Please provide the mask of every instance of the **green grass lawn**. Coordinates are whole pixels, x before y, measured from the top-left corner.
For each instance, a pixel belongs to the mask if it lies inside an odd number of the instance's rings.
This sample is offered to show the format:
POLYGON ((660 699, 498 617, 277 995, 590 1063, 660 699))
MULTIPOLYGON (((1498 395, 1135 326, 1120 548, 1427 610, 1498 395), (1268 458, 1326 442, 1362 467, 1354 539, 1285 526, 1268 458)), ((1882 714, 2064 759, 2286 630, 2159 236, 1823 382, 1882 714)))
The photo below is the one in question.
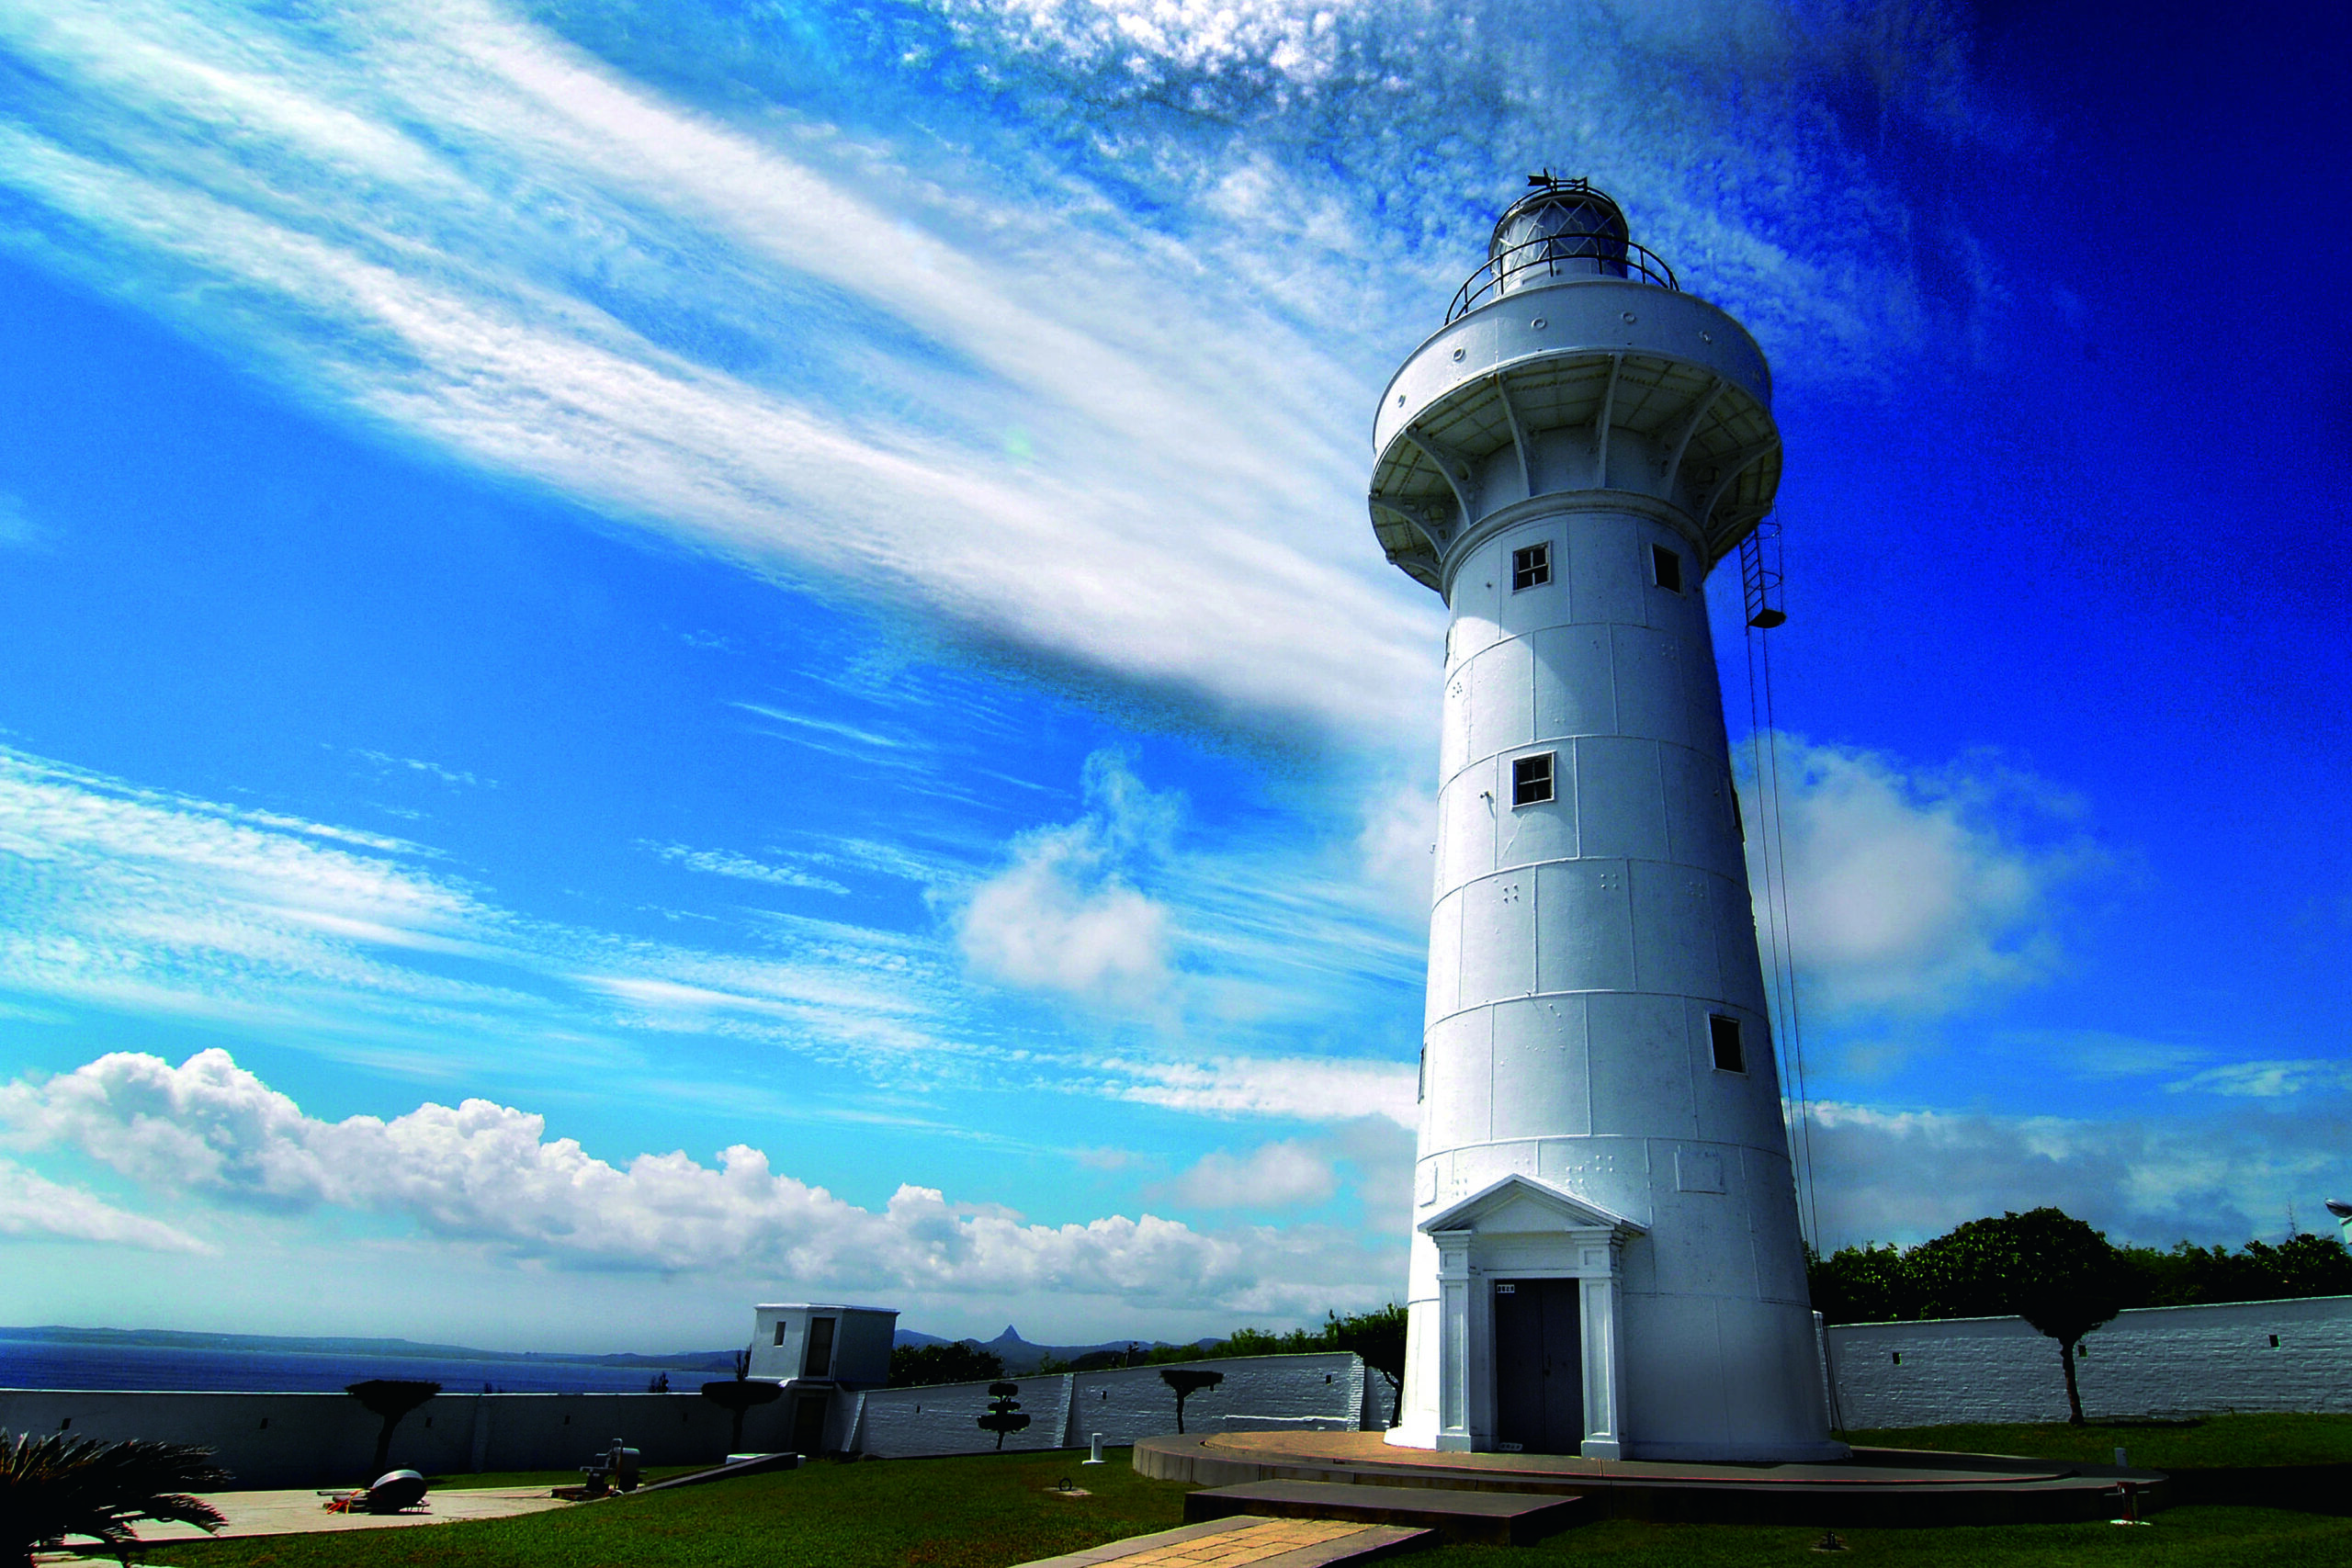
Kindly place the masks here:
POLYGON ((1084 1452, 830 1463, 514 1518, 410 1529, 175 1544, 155 1557, 174 1568, 999 1568, 1181 1524, 1184 1486, 1145 1480, 1132 1470, 1127 1450, 1119 1450, 1102 1466, 1083 1467, 1084 1452), (1080 1498, 1048 1494, 1064 1478, 1093 1494, 1080 1498))
MULTIPOLYGON (((1080 1452, 824 1464, 513 1519, 390 1530, 174 1545, 157 1555, 173 1568, 1001 1568, 1180 1524, 1185 1486, 1137 1477, 1122 1449, 1102 1467, 1082 1468, 1080 1452), (1093 1494, 1069 1498, 1049 1492, 1064 1478, 1093 1494)), ((1850 1551, 1832 1563, 1899 1562, 1905 1568, 2298 1568, 2352 1563, 2352 1519, 2266 1508, 2176 1507, 2141 1529, 2093 1524, 1840 1531, 1850 1551)), ((2175 1440, 2179 1463, 2207 1462, 2218 1451, 2255 1463, 2318 1462, 2342 1454, 2352 1419, 2288 1416, 2221 1417, 2197 1427, 1951 1427, 1854 1436, 1916 1445, 2103 1459, 2119 1431, 2135 1447, 2151 1433, 2175 1440)), ((1449 1547, 1417 1558, 1433 1564, 1577 1561, 1608 1568, 1804 1568, 1825 1561, 1810 1553, 1818 1529, 1670 1525, 1605 1519, 1521 1550, 1449 1547)))
POLYGON ((1973 1425, 1848 1432, 1845 1438, 1859 1445, 2007 1454, 2082 1462, 2110 1463, 2114 1447, 2126 1447, 2132 1465, 2154 1469, 2352 1463, 2352 1416, 2250 1414, 2220 1416, 2186 1423, 2095 1423, 2080 1427, 2064 1425, 1973 1425))
POLYGON ((1849 1551, 1834 1556, 1811 1554, 1819 1529, 1648 1524, 1613 1519, 1566 1530, 1528 1549, 1450 1547, 1406 1560, 1436 1567, 1486 1563, 1497 1568, 1571 1561, 1594 1568, 1815 1568, 1823 1564, 1900 1563, 1903 1568, 2337 1568, 2352 1560, 2352 1520, 2275 1510, 2204 1507, 2168 1510, 2145 1528, 2120 1528, 2104 1523, 1927 1529, 1912 1530, 1840 1530, 1849 1551))

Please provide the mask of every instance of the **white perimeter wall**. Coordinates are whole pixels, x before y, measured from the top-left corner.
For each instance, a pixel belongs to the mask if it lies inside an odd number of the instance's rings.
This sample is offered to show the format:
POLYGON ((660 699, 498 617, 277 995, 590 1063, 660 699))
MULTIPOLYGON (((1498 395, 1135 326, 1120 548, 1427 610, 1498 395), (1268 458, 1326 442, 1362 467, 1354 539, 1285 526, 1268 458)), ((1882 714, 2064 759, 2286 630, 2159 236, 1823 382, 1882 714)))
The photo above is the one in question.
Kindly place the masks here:
MULTIPOLYGON (((1386 1423, 1390 1395, 1385 1379, 1367 1370, 1352 1352, 1317 1353, 1183 1362, 1182 1368, 1221 1372, 1223 1382, 1190 1395, 1183 1409, 1188 1432, 1295 1427, 1314 1429, 1351 1429, 1386 1423), (1367 1411, 1366 1378, 1374 1385, 1374 1409, 1367 1411)), ((1004 1450, 1083 1447, 1099 1431, 1108 1445, 1121 1445, 1177 1430, 1175 1394, 1157 1366, 1014 1378, 1023 1412, 1034 1417, 1028 1429, 1006 1437, 1004 1450)), ((918 1388, 877 1389, 850 1397, 859 1404, 854 1448, 878 1457, 910 1457, 994 1450, 997 1437, 976 1424, 990 1403, 987 1382, 918 1388)))
MULTIPOLYGON (((2090 1418, 2270 1411, 2352 1413, 2352 1295, 2296 1300, 2130 1310, 2086 1337, 2075 1371, 2086 1414, 2090 1418)), ((1967 1422, 2060 1422, 2069 1416, 2057 1345, 2016 1317, 1833 1326, 1825 1334, 1843 1426, 1849 1429, 1917 1427, 1967 1422)))
MULTIPOLYGON (((106 1440, 133 1438, 209 1445, 241 1488, 363 1484, 374 1478, 370 1468, 380 1421, 344 1393, 253 1393, 0 1390, 0 1430, 40 1435, 63 1431, 106 1440)), ((650 1465, 715 1462, 729 1450, 731 1416, 698 1393, 478 1394, 444 1393, 402 1418, 392 1436, 390 1465, 437 1474, 571 1468, 588 1462, 619 1436, 650 1465)), ((789 1446, 789 1396, 746 1415, 744 1448, 766 1451, 789 1446)))
MULTIPOLYGON (((381 1423, 346 1394, 0 1390, 0 1431, 209 1445, 242 1488, 365 1484, 381 1423)), ((729 1449, 730 1416, 695 1392, 662 1393, 521 1394, 442 1393, 402 1419, 392 1437, 390 1465, 440 1475, 568 1469, 591 1461, 618 1436, 650 1466, 717 1462, 729 1449)), ((1192 1395, 1184 1411, 1188 1431, 1294 1426, 1341 1430, 1388 1423, 1391 1396, 1386 1381, 1349 1352, 1318 1353, 1183 1363, 1225 1374, 1221 1385, 1192 1395)), ((1012 1379, 1031 1427, 1007 1438, 1006 1450, 1083 1447, 1097 1430, 1113 1445, 1176 1430, 1175 1395, 1153 1367, 1012 1379)), ((975 1424, 990 1401, 987 1382, 834 1393, 826 1446, 894 1458, 993 1450, 996 1438, 975 1424)), ((794 1396, 746 1413, 741 1447, 752 1452, 788 1449, 794 1396)))

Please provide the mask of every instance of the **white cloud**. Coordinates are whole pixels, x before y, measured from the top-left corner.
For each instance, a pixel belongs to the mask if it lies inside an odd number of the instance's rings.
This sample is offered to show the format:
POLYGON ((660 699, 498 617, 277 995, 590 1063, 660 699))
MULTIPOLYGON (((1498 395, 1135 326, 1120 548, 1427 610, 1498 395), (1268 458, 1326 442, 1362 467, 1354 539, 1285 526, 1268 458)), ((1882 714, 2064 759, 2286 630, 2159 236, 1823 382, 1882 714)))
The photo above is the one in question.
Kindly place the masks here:
POLYGON ((1335 524, 1363 534, 1351 422, 1334 418, 1365 391, 1240 292, 1166 329, 1164 303, 1201 289, 1185 257, 1018 208, 958 213, 954 187, 898 176, 889 204, 868 199, 854 176, 658 99, 491 6, 450 1, 353 11, 298 35, 250 16, 66 4, 7 41, 75 91, 72 130, 0 130, 10 185, 50 220, 33 253, 104 285, 138 272, 162 286, 132 290, 202 333, 240 338, 283 374, 364 416, 424 434, 487 467, 554 483, 621 517, 854 598, 918 604, 942 623, 1147 683, 1171 682, 1225 704, 1353 726, 1381 720, 1409 684, 1411 629, 1433 612, 1358 545, 1350 567, 1315 547, 1335 524), (762 344, 811 374, 764 378, 699 362, 673 345, 680 314, 762 344), (1247 408, 1237 397, 1271 351, 1331 395, 1247 408), (617 250, 591 304, 578 283, 583 230, 617 250), (1008 423, 1035 430, 1039 462, 1008 465, 998 448, 1008 423))
POLYGON ((28 547, 39 542, 40 537, 25 509, 20 497, 9 492, 0 492, 0 547, 28 547))
POLYGON ((452 1107, 430 1103, 388 1121, 363 1115, 331 1123, 311 1118, 218 1049, 175 1066, 151 1055, 115 1054, 49 1080, 20 1079, 0 1089, 0 1123, 20 1147, 66 1146, 167 1195, 284 1212, 324 1208, 393 1215, 440 1239, 502 1256, 603 1269, 697 1271, 759 1269, 806 1283, 858 1283, 934 1293, 999 1294, 1044 1292, 1242 1311, 1306 1311, 1385 1270, 1385 1263, 1334 1233, 1309 1228, 1209 1234, 1147 1213, 1057 1225, 1029 1224, 1003 1207, 950 1202, 939 1190, 902 1185, 880 1211, 862 1208, 773 1169, 764 1152, 737 1145, 708 1167, 681 1152, 639 1155, 621 1168, 590 1156, 571 1139, 549 1136, 543 1117, 477 1099, 452 1107))
MULTIPOLYGON (((1360 913, 1303 869, 1295 845, 1227 844, 1215 856, 1171 853, 1176 799, 1148 791, 1113 757, 1090 765, 1085 815, 1017 844, 1014 863, 939 930, 896 931, 765 908, 713 924, 713 945, 695 946, 526 919, 437 873, 429 848, 137 786, 0 748, 0 986, 22 997, 277 1032, 311 1050, 445 1078, 474 1046, 493 1046, 505 1072, 569 1083, 589 1063, 607 1084, 662 1082, 646 1048, 658 1036, 691 1035, 786 1050, 906 1089, 976 1084, 1147 1101, 1204 1112, 1340 1119, 1378 1111, 1409 1121, 1410 1071, 1380 1062, 1312 1058, 1312 1047, 1362 1053, 1393 998, 1418 985, 1419 939, 1360 913), (1048 1037, 1012 1047, 965 974, 972 966, 1052 989, 1150 1007, 1157 1045, 1131 1043, 1119 1060, 1048 1037), (1276 1039, 1298 1055, 1252 1055, 1250 1044, 1276 1039), (1171 968, 1182 926, 1185 969, 1171 968), (1165 885, 1139 891, 1129 872, 1165 885)), ((918 879, 944 904, 971 893, 969 863, 849 840, 790 857, 918 879)), ((1418 1011, 1408 996, 1396 1014, 1403 1042, 1418 1011)))
POLYGON ((1363 803, 1363 824, 1356 845, 1361 877, 1372 891, 1402 924, 1426 926, 1432 900, 1437 807, 1434 794, 1425 788, 1390 784, 1369 793, 1363 803))
POLYGON ((2250 1107, 2225 1107, 2211 1114, 2091 1119, 1883 1108, 1828 1101, 1812 1106, 1812 1157, 1821 1229, 1827 1247, 1866 1240, 1916 1242, 1970 1219, 2050 1204, 2106 1229, 2115 1240, 2165 1246, 2180 1238, 2233 1245, 2280 1231, 2288 1208, 2302 1200, 2305 1209, 2345 1184, 2352 1102, 2339 1092, 2301 1106, 2293 1117, 2250 1107))
POLYGON ((1131 1080, 1119 1091, 1123 1098, 1182 1110, 1212 1113, 1269 1115, 1305 1121, 1341 1122, 1376 1115, 1407 1128, 1416 1126, 1415 1066, 1387 1062, 1313 1057, 1267 1058, 1226 1057, 1202 1061, 1105 1060, 1102 1068, 1131 1080))
MULTIPOLYGON (((1951 1010, 2041 977, 2059 961, 2060 895, 2097 860, 2074 820, 2074 804, 2036 781, 1981 761, 1941 770, 1909 770, 1880 753, 1777 737, 1790 937, 1810 1006, 1830 1012, 1929 1013, 1951 1010)), ((1748 778, 1742 793, 1758 929, 1769 946, 1780 922, 1761 870, 1772 808, 1748 778)))
POLYGON ((1138 863, 1165 852, 1176 807, 1171 797, 1152 795, 1114 753, 1090 756, 1084 772, 1085 815, 1075 823, 1027 832, 1014 842, 1012 865, 975 888, 957 917, 957 932, 965 955, 977 972, 1020 986, 1054 990, 1131 1007, 1150 1005, 1165 981, 1172 931, 1168 907, 1134 887, 1127 875, 1138 863))
POLYGON ((2281 1099, 2316 1090, 2352 1090, 2352 1062, 2306 1058, 2302 1059, 2242 1061, 2212 1067, 2167 1087, 2176 1092, 2199 1091, 2234 1098, 2281 1099))
POLYGON ((1338 1189, 1338 1177, 1329 1155, 1315 1147, 1294 1141, 1268 1143, 1238 1157, 1219 1149, 1207 1154, 1164 1189, 1177 1201, 1198 1208, 1267 1210, 1313 1206, 1329 1199, 1338 1189))
MULTIPOLYGON (((378 0, 302 17, 140 0, 58 0, 0 20, 0 39, 32 83, 0 133, 0 177, 19 205, 6 239, 19 254, 163 315, 329 406, 571 493, 618 518, 848 600, 914 608, 925 628, 1069 665, 1133 692, 1174 690, 1286 729, 1296 718, 1381 742, 1424 710, 1436 604, 1378 561, 1363 522, 1362 424, 1381 376, 1434 321, 1520 169, 1556 162, 1602 174, 1653 242, 1760 332, 1779 364, 1834 377, 1911 363, 1932 333, 1921 277, 1979 273, 1950 219, 1924 224, 1837 132, 1838 92, 1854 86, 1940 136, 1969 136, 1969 85, 1958 25, 1931 16, 1901 28, 1779 6, 1638 7, 1564 0, 1533 22, 1511 6, 1260 0, 1240 6, 1046 0, 899 8, 887 51, 862 23, 816 52, 781 18, 669 8, 698 47, 664 55, 662 76, 724 109, 675 103, 484 0, 378 0), (791 51, 796 101, 745 108, 744 82, 791 51), (865 142, 826 115, 892 130, 865 142)), ((589 6, 558 17, 593 34, 612 18, 589 6)))
POLYGON ((788 866, 772 865, 724 850, 697 850, 675 843, 665 845, 644 845, 662 858, 692 870, 742 880, 847 895, 851 889, 835 881, 788 866))
POLYGON ((218 1249, 166 1224, 121 1210, 82 1190, 56 1183, 15 1162, 0 1158, 0 1235, 28 1240, 68 1241, 122 1246, 157 1252, 209 1255, 218 1249))
POLYGON ((424 774, 451 785, 497 787, 497 780, 483 781, 470 772, 452 769, 429 761, 398 756, 373 750, 355 750, 352 754, 377 764, 379 768, 424 774))

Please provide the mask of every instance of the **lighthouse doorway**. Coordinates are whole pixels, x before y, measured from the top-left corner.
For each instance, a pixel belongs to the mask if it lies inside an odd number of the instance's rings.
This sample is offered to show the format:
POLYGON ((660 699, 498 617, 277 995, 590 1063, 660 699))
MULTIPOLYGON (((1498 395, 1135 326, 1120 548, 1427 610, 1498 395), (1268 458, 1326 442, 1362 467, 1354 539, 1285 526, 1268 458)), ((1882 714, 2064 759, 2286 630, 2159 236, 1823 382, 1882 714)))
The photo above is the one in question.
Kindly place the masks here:
POLYGON ((1573 1278, 1501 1280, 1494 1286, 1493 1320, 1496 1377, 1496 1444, 1501 1450, 1577 1455, 1584 1439, 1583 1348, 1579 1304, 1581 1280, 1573 1278))

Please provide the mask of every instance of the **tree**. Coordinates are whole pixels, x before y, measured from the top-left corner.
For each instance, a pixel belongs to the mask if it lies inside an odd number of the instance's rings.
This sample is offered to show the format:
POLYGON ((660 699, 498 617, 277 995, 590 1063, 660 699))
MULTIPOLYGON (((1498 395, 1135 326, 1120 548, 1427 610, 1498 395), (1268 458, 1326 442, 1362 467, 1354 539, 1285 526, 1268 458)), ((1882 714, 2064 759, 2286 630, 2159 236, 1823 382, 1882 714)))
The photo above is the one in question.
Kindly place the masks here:
POLYGON ((1828 1324, 1899 1321, 1917 1317, 1919 1303, 1907 1255, 1892 1245, 1842 1247, 1826 1258, 1807 1251, 1807 1274, 1812 1303, 1828 1324))
POLYGON ((1912 1251, 1906 1262, 1924 1300, 1921 1317, 2017 1314, 2059 1344, 2072 1424, 2085 1425, 2075 1371, 2076 1349, 2083 1336, 2114 1318, 2126 1303, 2132 1282, 2123 1258, 2100 1232, 2053 1207, 1966 1223, 1912 1251))
POLYGON ((1001 1450, 1006 1436, 1025 1429, 1031 1423, 1031 1416, 1021 1412, 1017 1397, 1019 1384, 1010 1382, 997 1382, 990 1384, 989 1392, 993 1396, 988 1406, 988 1413, 977 1418, 977 1424, 984 1430, 995 1432, 997 1438, 997 1450, 1001 1450))
POLYGON ((701 1395, 729 1411, 731 1417, 729 1453, 741 1450, 743 1421, 749 1409, 773 1403, 781 1397, 784 1388, 777 1382, 749 1380, 748 1374, 752 1353, 748 1348, 735 1354, 733 1378, 703 1382, 700 1387, 701 1395))
POLYGON ((106 1442, 60 1434, 0 1436, 0 1566, 31 1568, 33 1550, 74 1537, 95 1540, 126 1564, 138 1544, 132 1524, 141 1519, 188 1523, 210 1533, 225 1523, 220 1513, 188 1492, 224 1485, 232 1477, 213 1464, 208 1448, 141 1440, 106 1442))
POLYGON ((900 1346, 892 1350, 888 1382, 892 1387, 921 1386, 1001 1379, 1005 1373, 1001 1357, 966 1341, 919 1346, 900 1346))
POLYGON ((382 1420, 373 1459, 373 1472, 379 1475, 390 1469, 389 1448, 394 1429, 404 1416, 435 1396, 443 1386, 437 1382, 374 1379, 348 1384, 345 1392, 382 1420))
POLYGON ((1394 1302, 1378 1310, 1341 1317, 1329 1311, 1321 1336, 1323 1342, 1337 1349, 1351 1351, 1386 1381, 1392 1392, 1391 1425, 1400 1402, 1407 1348, 1408 1312, 1406 1307, 1394 1302))
POLYGON ((1182 1366, 1171 1366, 1162 1370, 1159 1376, 1174 1391, 1177 1404, 1178 1430, 1181 1435, 1185 1430, 1183 1417, 1185 1402, 1192 1394, 1222 1382, 1223 1373, 1182 1366))

